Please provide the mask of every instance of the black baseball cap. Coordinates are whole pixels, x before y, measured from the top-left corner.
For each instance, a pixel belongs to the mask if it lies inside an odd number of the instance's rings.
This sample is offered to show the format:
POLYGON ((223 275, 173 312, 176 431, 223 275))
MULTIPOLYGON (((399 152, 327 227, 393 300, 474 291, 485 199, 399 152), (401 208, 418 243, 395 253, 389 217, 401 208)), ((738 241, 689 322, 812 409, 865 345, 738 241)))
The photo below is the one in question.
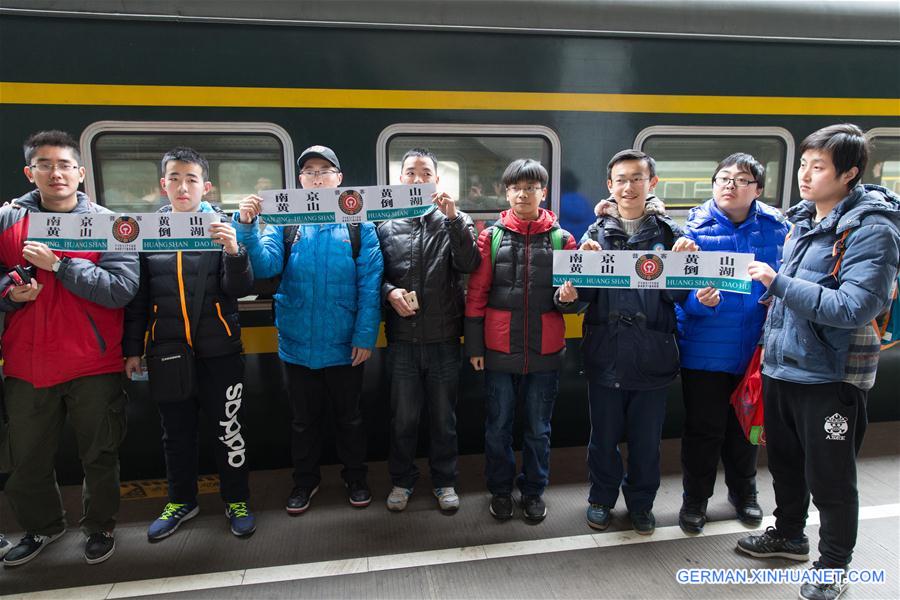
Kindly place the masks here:
POLYGON ((314 145, 304 150, 301 154, 297 161, 298 168, 302 169, 306 161, 312 158, 320 158, 325 160, 331 164, 340 171, 341 169, 340 164, 333 150, 327 147, 320 145, 314 145))

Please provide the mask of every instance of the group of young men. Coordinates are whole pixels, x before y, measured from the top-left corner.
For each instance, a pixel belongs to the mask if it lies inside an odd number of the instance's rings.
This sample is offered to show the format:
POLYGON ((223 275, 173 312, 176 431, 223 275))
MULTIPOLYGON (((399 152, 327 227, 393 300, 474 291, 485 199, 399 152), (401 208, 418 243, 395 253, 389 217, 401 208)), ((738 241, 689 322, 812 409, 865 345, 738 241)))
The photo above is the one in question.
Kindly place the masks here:
MULTIPOLYGON (((66 414, 74 427, 85 474, 83 527, 87 563, 103 562, 112 554, 118 501, 118 446, 126 433, 121 372, 140 372, 142 355, 188 356, 197 384, 185 400, 158 383, 163 362, 150 362, 151 390, 161 412, 170 501, 147 531, 150 541, 164 539, 197 513, 197 431, 200 412, 222 435, 213 441, 230 530, 237 536, 252 535, 257 523, 249 507, 247 448, 240 424, 243 375, 236 299, 250 292, 255 277, 280 277, 274 312, 291 409, 292 488, 285 506, 289 514, 305 513, 319 487, 324 418, 333 412, 337 447, 350 505, 364 508, 372 498, 367 482, 365 429, 359 403, 364 363, 371 357, 384 310, 391 395, 390 511, 404 511, 420 475, 414 463, 420 415, 429 414, 431 491, 444 512, 459 508, 455 412, 463 332, 465 355, 485 380, 485 472, 492 516, 505 521, 515 514, 514 487, 524 519, 537 523, 548 514, 542 495, 549 481, 550 425, 566 343, 563 313, 586 311, 582 349, 588 383, 592 430, 588 450, 590 481, 588 525, 606 529, 621 488, 635 531, 650 535, 656 527, 652 507, 659 484, 659 446, 668 386, 681 371, 688 410, 683 451, 685 490, 679 524, 689 534, 701 531, 721 452, 730 498, 741 521, 758 526, 763 513, 756 501, 755 455, 734 438, 734 415, 721 406, 745 369, 765 319, 763 369, 769 461, 776 493, 776 527, 740 540, 738 548, 751 556, 808 559, 808 543, 803 534, 810 492, 822 515, 819 568, 847 569, 855 540, 857 513, 855 458, 865 430, 865 397, 878 364, 868 324, 887 304, 900 260, 900 206, 889 190, 859 184, 867 159, 867 142, 855 125, 837 125, 818 131, 803 141, 798 177, 802 200, 787 213, 792 229, 781 215, 757 201, 764 183, 763 166, 747 154, 725 158, 713 174, 714 198, 691 213, 686 236, 652 194, 658 180, 652 157, 630 149, 616 154, 606 167, 610 199, 597 206, 599 218, 578 244, 546 207, 549 175, 537 160, 517 159, 502 174, 509 208, 480 233, 447 193, 436 192, 431 210, 420 217, 354 225, 259 226, 262 198, 246 196, 231 219, 202 199, 211 187, 206 159, 189 148, 177 148, 162 157, 160 184, 170 202, 162 211, 218 213, 210 232, 223 251, 132 254, 57 252, 27 238, 30 211, 109 213, 76 190, 84 175, 76 143, 61 131, 36 133, 25 143, 26 175, 37 189, 0 210, 0 262, 6 267, 33 265, 37 275, 28 283, 10 286, 0 303, 6 315, 3 348, 8 432, 0 446, 0 469, 10 472, 5 493, 25 536, 2 559, 6 566, 22 565, 65 532, 65 521, 52 463, 66 414), (754 251, 752 300, 711 288, 686 292, 553 287, 553 251, 579 247, 583 250, 754 251), (521 469, 516 469, 512 432, 517 400, 522 399, 525 426, 521 469), (737 327, 737 339, 722 340, 709 333, 722 325, 737 327), (628 464, 623 466, 617 445, 628 441, 628 464)), ((334 188, 344 181, 339 159, 330 148, 312 145, 297 159, 301 188, 334 188)), ((439 183, 437 158, 430 151, 413 148, 402 158, 400 184, 439 183)), ((844 583, 801 590, 804 598, 835 598, 844 583)))

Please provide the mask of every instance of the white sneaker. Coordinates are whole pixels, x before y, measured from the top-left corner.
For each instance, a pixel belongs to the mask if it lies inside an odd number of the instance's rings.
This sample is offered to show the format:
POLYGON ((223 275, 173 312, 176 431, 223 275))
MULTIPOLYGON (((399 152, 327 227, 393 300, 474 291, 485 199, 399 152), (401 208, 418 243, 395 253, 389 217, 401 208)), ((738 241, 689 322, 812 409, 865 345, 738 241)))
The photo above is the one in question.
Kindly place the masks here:
POLYGON ((456 511, 459 507, 460 501, 454 487, 441 487, 433 489, 433 494, 437 499, 441 510, 446 511, 456 511))
POLYGON ((406 488, 398 486, 394 486, 386 500, 386 505, 388 510, 397 512, 405 510, 407 506, 409 498, 414 491, 410 488, 406 488))

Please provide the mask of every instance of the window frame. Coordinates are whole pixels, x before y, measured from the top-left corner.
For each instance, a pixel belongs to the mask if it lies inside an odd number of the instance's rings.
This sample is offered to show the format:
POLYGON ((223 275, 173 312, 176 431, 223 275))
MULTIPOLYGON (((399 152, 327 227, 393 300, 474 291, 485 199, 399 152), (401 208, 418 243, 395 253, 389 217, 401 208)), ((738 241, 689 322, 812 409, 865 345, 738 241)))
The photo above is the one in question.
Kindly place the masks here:
POLYGON ((541 137, 549 141, 551 165, 547 168, 550 174, 550 209, 559 216, 560 195, 561 143, 558 134, 551 128, 541 125, 474 124, 422 123, 397 123, 385 127, 380 133, 376 141, 376 168, 378 185, 388 185, 389 170, 388 155, 388 145, 393 138, 402 135, 449 135, 472 136, 541 137))
POLYGON ((643 128, 634 139, 633 149, 644 151, 642 147, 649 138, 656 136, 681 137, 777 137, 785 143, 785 164, 782 174, 783 180, 781 184, 782 195, 781 206, 775 207, 784 212, 791 206, 791 197, 793 178, 788 176, 792 169, 795 157, 795 144, 793 136, 787 129, 775 126, 678 126, 662 125, 643 128))

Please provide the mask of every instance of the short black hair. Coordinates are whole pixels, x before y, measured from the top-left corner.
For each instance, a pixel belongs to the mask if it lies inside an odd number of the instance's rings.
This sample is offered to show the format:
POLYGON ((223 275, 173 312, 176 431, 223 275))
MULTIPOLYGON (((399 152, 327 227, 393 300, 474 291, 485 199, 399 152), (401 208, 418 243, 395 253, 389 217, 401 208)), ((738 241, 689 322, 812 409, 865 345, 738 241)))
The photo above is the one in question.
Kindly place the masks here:
POLYGON ((542 187, 546 187, 549 181, 549 175, 545 167, 538 161, 531 159, 517 159, 508 165, 502 176, 502 181, 505 186, 510 186, 520 181, 539 181, 542 187))
POLYGON ((434 166, 435 172, 437 171, 438 163, 437 159, 434 153, 427 149, 419 147, 415 147, 407 151, 402 158, 400 165, 401 171, 407 159, 411 157, 422 157, 430 159, 434 166))
POLYGON ((717 166, 710 180, 714 183, 717 173, 723 169, 728 167, 735 166, 741 170, 752 174, 759 190, 763 190, 765 183, 765 167, 754 157, 749 154, 740 152, 731 154, 720 162, 717 166))
POLYGON ((161 160, 161 175, 165 176, 167 163, 171 161, 177 161, 192 164, 197 164, 201 166, 202 170, 202 177, 205 182, 209 179, 209 166, 208 162, 203 156, 193 149, 188 147, 177 147, 165 153, 161 160))
POLYGON ((79 165, 81 164, 81 156, 77 143, 71 135, 66 132, 58 130, 48 130, 34 133, 26 139, 23 145, 24 154, 26 165, 30 165, 32 159, 38 148, 45 146, 50 146, 71 149, 75 158, 79 165))
POLYGON ((855 178, 849 182, 848 188, 853 188, 861 179, 867 165, 869 156, 869 143, 863 132, 858 126, 848 123, 843 123, 825 127, 814 132, 805 138, 801 144, 799 150, 801 156, 808 150, 819 150, 829 152, 838 175, 848 172, 854 167, 858 167, 858 172, 855 178))
POLYGON ((652 157, 645 153, 638 150, 631 149, 627 149, 619 152, 611 158, 607 165, 607 180, 611 180, 612 168, 620 162, 636 160, 645 162, 648 167, 651 179, 656 176, 656 162, 652 157))

